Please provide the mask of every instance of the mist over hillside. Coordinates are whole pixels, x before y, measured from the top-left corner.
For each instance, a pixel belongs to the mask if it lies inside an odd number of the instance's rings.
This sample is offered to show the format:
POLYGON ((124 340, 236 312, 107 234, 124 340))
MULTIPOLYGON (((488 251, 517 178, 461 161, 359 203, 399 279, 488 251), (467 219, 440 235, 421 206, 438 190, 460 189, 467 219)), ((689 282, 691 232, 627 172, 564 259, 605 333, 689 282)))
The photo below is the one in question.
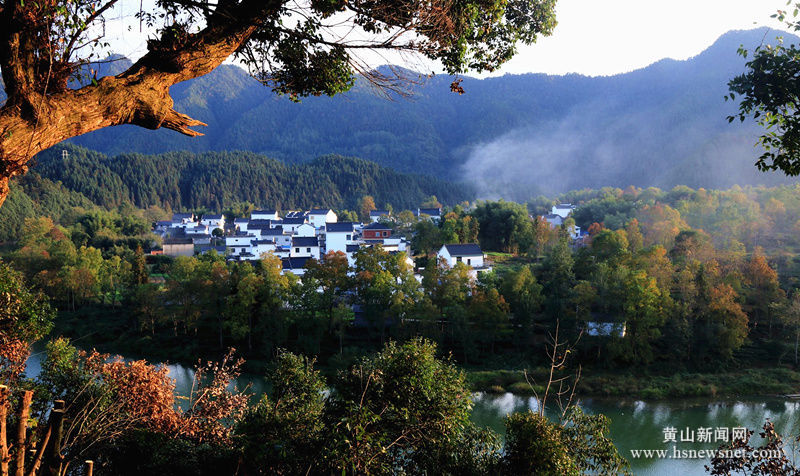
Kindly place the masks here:
MULTIPOLYGON (((450 77, 436 76, 414 89, 414 98, 387 100, 360 84, 347 94, 331 98, 305 98, 300 105, 275 95, 236 66, 224 65, 208 75, 173 87, 176 109, 208 123, 204 138, 187 138, 169 130, 150 131, 132 126, 114 127, 78 137, 72 142, 112 155, 131 152, 158 153, 175 150, 202 151, 249 150, 291 163, 304 162, 329 153, 361 157, 406 172, 437 175, 445 179, 475 183, 481 196, 524 200, 539 194, 552 194, 578 188, 627 185, 670 187, 679 183, 695 187, 724 188, 736 184, 776 184, 791 181, 779 174, 758 172, 753 165, 760 152, 753 147, 761 130, 754 123, 728 124, 726 117, 736 109, 736 103, 723 101, 729 79, 744 71, 744 60, 735 53, 740 44, 752 49, 763 41, 774 42, 776 33, 761 29, 727 33, 700 55, 685 61, 663 60, 641 70, 609 77, 561 76, 530 74, 481 79, 465 78, 462 84, 467 93, 460 96, 449 92, 450 77)), ((787 34, 787 42, 799 40, 787 34)))

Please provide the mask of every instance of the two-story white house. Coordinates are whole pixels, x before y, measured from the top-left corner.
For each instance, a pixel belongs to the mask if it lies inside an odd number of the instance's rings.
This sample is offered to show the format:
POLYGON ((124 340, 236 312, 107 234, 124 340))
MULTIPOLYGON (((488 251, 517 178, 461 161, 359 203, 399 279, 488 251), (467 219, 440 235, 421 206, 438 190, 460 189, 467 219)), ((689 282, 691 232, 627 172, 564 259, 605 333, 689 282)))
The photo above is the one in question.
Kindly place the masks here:
POLYGON ((316 259, 320 259, 320 248, 318 239, 315 235, 314 237, 293 237, 291 244, 290 255, 292 258, 299 257, 308 257, 316 259))
POLYGON ((356 238, 354 226, 352 222, 326 223, 325 228, 325 249, 326 253, 332 251, 347 252, 347 245, 355 244, 355 238, 356 238))
POLYGON ((333 223, 338 221, 338 217, 334 211, 330 209, 312 209, 308 212, 307 217, 308 223, 315 228, 320 228, 324 227, 326 223, 333 223))

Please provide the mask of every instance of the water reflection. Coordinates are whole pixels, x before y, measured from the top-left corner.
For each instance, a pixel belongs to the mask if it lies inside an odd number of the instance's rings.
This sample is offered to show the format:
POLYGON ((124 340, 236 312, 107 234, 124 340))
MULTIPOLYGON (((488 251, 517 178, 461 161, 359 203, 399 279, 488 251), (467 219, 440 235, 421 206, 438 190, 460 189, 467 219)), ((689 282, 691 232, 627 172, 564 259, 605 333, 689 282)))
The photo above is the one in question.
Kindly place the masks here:
MULTIPOLYGON (((674 444, 679 449, 714 449, 721 443, 680 442, 680 435, 677 443, 664 443, 664 427, 675 427, 679 436, 682 429, 688 435, 699 428, 738 427, 757 429, 763 425, 766 419, 770 419, 782 435, 800 435, 798 419, 800 412, 800 402, 775 398, 771 399, 736 400, 725 401, 689 400, 649 402, 639 400, 611 399, 582 399, 577 402, 588 414, 602 413, 611 419, 610 434, 621 453, 629 460, 635 474, 650 475, 680 474, 685 475, 705 475, 704 466, 709 462, 705 459, 635 459, 631 457, 631 449, 667 449, 670 455, 674 444)), ((504 433, 503 418, 510 413, 530 410, 537 411, 538 403, 535 398, 516 396, 509 393, 497 395, 477 393, 473 395, 474 408, 473 421, 478 425, 491 428, 500 433, 504 433)), ((551 417, 554 411, 548 403, 548 413, 551 417)))

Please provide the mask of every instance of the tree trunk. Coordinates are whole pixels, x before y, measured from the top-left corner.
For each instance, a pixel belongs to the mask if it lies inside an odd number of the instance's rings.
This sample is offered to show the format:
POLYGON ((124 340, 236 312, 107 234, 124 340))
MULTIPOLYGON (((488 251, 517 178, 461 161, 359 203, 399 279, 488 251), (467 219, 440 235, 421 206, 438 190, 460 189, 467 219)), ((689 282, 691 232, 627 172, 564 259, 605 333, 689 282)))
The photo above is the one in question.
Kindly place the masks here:
POLYGON ((0 206, 9 194, 9 179, 27 172, 27 164, 34 155, 67 139, 110 126, 129 124, 151 129, 167 128, 189 136, 202 135, 190 128, 204 123, 174 110, 169 88, 174 84, 207 74, 220 65, 244 44, 257 29, 260 22, 282 7, 282 1, 245 0, 231 10, 220 9, 218 14, 211 18, 204 29, 181 40, 180 44, 169 44, 169 40, 152 41, 149 52, 122 74, 102 78, 95 83, 78 89, 68 89, 50 93, 46 84, 34 84, 27 80, 34 66, 19 60, 20 45, 2 45, 15 51, 0 50, 0 63, 8 99, 0 109, 0 206))

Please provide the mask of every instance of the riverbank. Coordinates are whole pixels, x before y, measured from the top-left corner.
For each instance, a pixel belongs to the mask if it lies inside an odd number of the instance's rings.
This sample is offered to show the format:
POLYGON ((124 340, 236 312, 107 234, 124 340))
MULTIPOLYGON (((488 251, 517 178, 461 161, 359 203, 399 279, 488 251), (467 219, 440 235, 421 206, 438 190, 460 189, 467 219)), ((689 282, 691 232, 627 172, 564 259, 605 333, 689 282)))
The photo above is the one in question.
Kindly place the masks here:
MULTIPOLYGON (((576 394, 581 396, 641 398, 651 400, 674 398, 711 397, 776 396, 800 393, 800 373, 790 368, 751 368, 715 373, 704 373, 682 372, 670 375, 633 374, 629 372, 622 373, 594 372, 585 368, 578 383, 576 394)), ((543 391, 542 385, 547 379, 543 368, 528 375, 528 380, 535 385, 533 389, 528 382, 523 371, 503 370, 471 370, 467 372, 467 377, 472 390, 498 394, 508 392, 520 395, 532 395, 543 391)))
MULTIPOLYGON (((577 389, 577 395, 583 397, 624 397, 650 400, 701 397, 720 398, 750 396, 774 396, 800 393, 800 372, 786 367, 768 366, 762 363, 762 367, 740 368, 712 373, 695 372, 656 373, 649 369, 632 371, 628 370, 612 371, 584 368, 577 389)), ((121 354, 131 358, 141 358, 153 362, 169 362, 191 367, 197 363, 198 358, 212 360, 220 357, 194 340, 161 334, 150 335, 144 334, 133 335, 130 331, 131 324, 122 312, 109 320, 107 309, 60 312, 52 336, 69 335, 75 344, 84 348, 95 348, 103 353, 121 354)), ((534 391, 528 383, 522 370, 499 370, 488 368, 499 362, 493 362, 483 367, 465 368, 470 390, 494 394, 511 393, 523 396, 533 395, 534 391)), ((325 362, 318 362, 321 371, 329 377, 356 361, 358 355, 352 354, 334 355, 325 362)), ((249 358, 243 370, 250 375, 263 375, 269 363, 265 360, 249 358)), ((528 374, 531 382, 538 385, 535 392, 542 392, 541 384, 546 381, 547 369, 540 366, 528 374)), ((503 364, 525 367, 526 363, 519 361, 503 364)))

